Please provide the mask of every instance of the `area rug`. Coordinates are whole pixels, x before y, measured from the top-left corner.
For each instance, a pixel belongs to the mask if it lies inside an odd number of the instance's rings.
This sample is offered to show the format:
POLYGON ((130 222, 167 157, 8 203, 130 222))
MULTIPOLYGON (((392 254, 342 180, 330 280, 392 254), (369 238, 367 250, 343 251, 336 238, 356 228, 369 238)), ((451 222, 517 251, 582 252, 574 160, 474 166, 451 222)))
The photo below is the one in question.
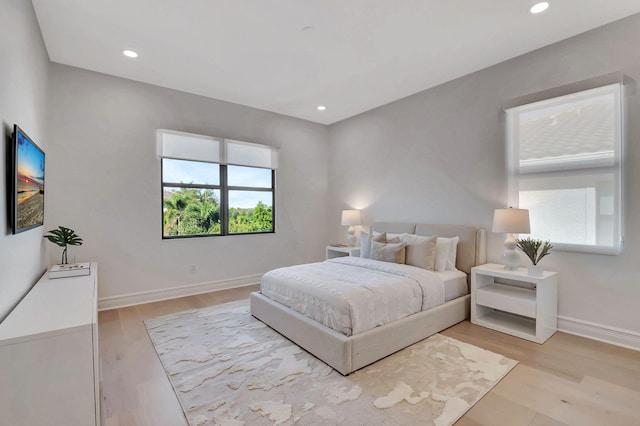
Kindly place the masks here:
POLYGON ((440 426, 451 425, 506 375, 518 363, 501 355, 437 334, 428 338, 345 377, 250 315, 248 301, 244 300, 160 317, 145 321, 148 332, 191 426, 214 425, 436 425, 440 426))

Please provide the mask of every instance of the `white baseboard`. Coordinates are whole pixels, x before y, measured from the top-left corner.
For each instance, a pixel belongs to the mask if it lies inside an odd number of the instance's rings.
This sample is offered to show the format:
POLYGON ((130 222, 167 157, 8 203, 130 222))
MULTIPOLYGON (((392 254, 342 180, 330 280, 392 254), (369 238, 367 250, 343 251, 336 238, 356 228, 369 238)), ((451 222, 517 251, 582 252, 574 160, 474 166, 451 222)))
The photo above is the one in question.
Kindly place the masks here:
POLYGON ((634 331, 617 328, 564 316, 558 316, 558 330, 564 332, 623 347, 635 350, 640 351, 640 333, 634 331))
MULTIPOLYGON (((178 298, 182 297, 258 284, 262 274, 248 276, 210 282, 187 285, 165 289, 134 293, 111 297, 99 298, 98 303, 98 310, 100 311, 178 298)), ((558 330, 567 333, 635 350, 640 351, 640 333, 564 316, 558 316, 558 330)))
POLYGON ((263 274, 253 275, 205 283, 192 284, 178 287, 127 294, 123 295, 100 298, 98 300, 98 311, 120 308, 147 303, 160 301, 195 295, 205 293, 258 284, 263 274))

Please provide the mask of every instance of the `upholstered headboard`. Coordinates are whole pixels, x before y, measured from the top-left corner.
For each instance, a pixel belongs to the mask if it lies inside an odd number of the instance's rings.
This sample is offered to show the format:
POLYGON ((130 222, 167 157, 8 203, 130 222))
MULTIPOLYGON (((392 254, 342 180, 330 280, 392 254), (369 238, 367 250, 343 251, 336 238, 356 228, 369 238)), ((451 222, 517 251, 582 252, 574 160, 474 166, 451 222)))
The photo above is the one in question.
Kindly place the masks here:
POLYGON ((471 225, 424 224, 392 222, 374 222, 372 229, 379 232, 398 233, 409 233, 424 236, 459 237, 459 241, 457 251, 456 268, 470 275, 472 267, 486 263, 486 229, 471 225))

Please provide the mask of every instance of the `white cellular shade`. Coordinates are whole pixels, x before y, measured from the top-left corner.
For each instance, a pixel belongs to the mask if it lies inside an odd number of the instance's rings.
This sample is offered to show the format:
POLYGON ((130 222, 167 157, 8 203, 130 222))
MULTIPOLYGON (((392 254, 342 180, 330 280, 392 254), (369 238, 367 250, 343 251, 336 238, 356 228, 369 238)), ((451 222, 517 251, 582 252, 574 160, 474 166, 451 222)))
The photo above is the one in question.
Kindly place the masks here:
MULTIPOLYGON (((596 233, 597 229, 596 212, 597 201, 596 196, 596 189, 591 187, 554 190, 520 191, 521 204, 530 206, 533 220, 531 225, 533 229, 544 230, 540 235, 533 234, 532 238, 560 241, 566 244, 583 245, 595 245, 599 242, 596 233)), ((614 242, 611 233, 600 236, 601 246, 612 246, 614 242)))
POLYGON ((159 148, 159 157, 220 163, 222 158, 220 153, 221 149, 221 141, 211 137, 164 130, 158 130, 159 148))
POLYGON ((615 84, 525 105, 507 110, 512 136, 518 140, 517 150, 512 152, 520 173, 534 173, 558 170, 570 170, 599 167, 614 166, 619 158, 618 141, 620 137, 620 84, 615 84))
POLYGON ((252 143, 230 140, 225 140, 226 146, 226 163, 228 164, 277 169, 277 150, 270 146, 252 143))
POLYGON ((270 146, 246 142, 216 138, 212 137, 168 130, 160 129, 158 133, 158 153, 160 157, 208 162, 275 169, 278 167, 278 149, 270 146))
POLYGON ((622 173, 623 153, 622 84, 615 84, 507 109, 507 123, 509 186, 508 204, 529 210, 531 221, 531 237, 551 241, 557 249, 617 254, 620 250, 622 239, 622 173))

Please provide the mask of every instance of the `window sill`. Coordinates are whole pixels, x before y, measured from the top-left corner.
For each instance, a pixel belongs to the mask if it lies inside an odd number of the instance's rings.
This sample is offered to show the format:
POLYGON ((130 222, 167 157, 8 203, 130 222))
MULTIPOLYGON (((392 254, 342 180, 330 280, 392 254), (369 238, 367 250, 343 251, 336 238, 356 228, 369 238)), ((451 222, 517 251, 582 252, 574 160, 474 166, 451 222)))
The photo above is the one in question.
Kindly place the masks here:
POLYGON ((611 255, 615 256, 620 254, 622 250, 622 245, 617 247, 603 246, 580 245, 568 244, 556 243, 552 242, 553 246, 553 250, 558 251, 580 253, 596 254, 611 255))

